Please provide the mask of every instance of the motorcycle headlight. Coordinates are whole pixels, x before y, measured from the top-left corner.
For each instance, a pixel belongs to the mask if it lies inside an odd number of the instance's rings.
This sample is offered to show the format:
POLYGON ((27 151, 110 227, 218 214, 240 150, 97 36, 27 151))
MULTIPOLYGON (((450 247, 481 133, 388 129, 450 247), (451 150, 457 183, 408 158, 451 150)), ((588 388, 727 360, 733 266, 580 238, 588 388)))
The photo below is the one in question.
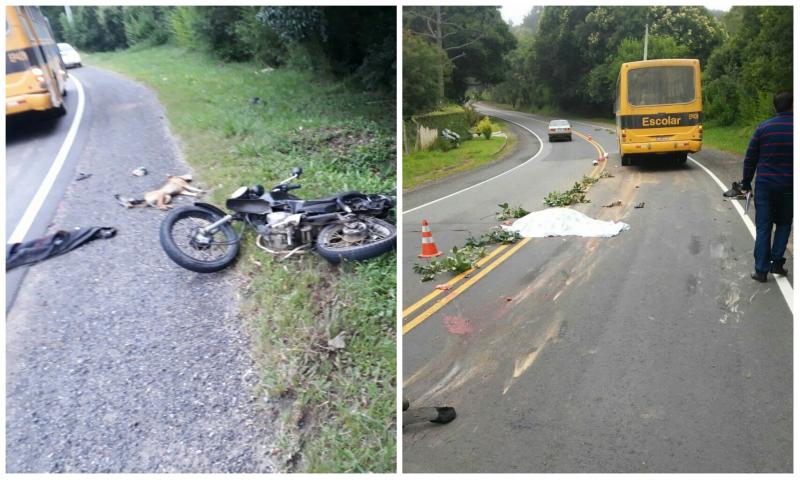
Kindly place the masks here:
POLYGON ((244 186, 243 186, 239 188, 230 196, 231 199, 235 199, 240 197, 244 195, 248 190, 248 187, 244 186))

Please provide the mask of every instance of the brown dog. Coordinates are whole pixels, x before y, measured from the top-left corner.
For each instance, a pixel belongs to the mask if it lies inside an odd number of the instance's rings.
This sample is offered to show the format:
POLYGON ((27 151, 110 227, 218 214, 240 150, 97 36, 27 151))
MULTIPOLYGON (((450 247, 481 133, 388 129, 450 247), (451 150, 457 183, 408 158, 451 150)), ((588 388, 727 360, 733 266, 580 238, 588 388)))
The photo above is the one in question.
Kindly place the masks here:
POLYGON ((172 208, 169 204, 174 196, 178 195, 197 196, 205 191, 201 189, 189 185, 192 179, 191 175, 186 174, 181 176, 167 175, 167 182, 157 190, 149 191, 144 194, 144 199, 128 199, 115 194, 115 198, 124 206, 128 208, 152 206, 164 210, 172 208))

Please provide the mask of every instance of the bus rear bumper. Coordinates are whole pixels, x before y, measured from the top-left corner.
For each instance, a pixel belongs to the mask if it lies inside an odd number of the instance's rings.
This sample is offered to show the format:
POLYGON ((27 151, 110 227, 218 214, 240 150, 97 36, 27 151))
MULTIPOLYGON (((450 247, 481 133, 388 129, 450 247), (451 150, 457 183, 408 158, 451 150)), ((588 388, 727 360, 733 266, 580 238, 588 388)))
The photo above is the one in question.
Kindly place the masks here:
POLYGON ((27 94, 10 97, 6 99, 6 116, 34 110, 37 111, 44 111, 49 110, 53 107, 50 94, 44 91, 43 93, 27 94))
POLYGON ((621 144, 621 153, 626 155, 635 154, 665 153, 680 152, 686 152, 693 153, 701 151, 702 141, 698 140, 686 140, 676 141, 671 141, 650 142, 638 143, 621 144))

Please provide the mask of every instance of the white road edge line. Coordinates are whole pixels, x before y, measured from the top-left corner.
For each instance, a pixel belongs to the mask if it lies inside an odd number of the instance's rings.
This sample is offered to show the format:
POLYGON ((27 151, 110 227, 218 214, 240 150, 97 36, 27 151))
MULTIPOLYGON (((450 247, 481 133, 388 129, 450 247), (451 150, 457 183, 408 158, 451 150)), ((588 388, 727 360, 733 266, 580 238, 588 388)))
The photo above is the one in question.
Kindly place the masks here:
MULTIPOLYGON (((788 306, 793 315, 793 289, 788 280, 784 277, 774 276, 777 284, 788 306)), ((731 200, 731 203, 739 214, 748 230, 755 241, 756 235, 756 228, 752 221, 745 213, 743 208, 739 202, 731 200)), ((728 189, 713 172, 692 157, 688 157, 692 162, 698 166, 710 176, 721 189, 724 193, 728 189)))
POLYGON ((18 243, 23 241, 33 223, 57 178, 73 144, 81 121, 85 102, 85 95, 81 84, 74 75, 69 77, 75 84, 79 95, 77 111, 69 130, 46 176, 9 239, 7 243, 18 243))
POLYGON ((537 157, 541 153, 544 144, 539 136, 530 129, 518 123, 496 115, 491 115, 504 120, 516 125, 526 130, 535 136, 539 140, 540 146, 539 150, 530 158, 521 164, 506 171, 475 184, 424 204, 402 212, 403 215, 431 205, 464 192, 481 185, 487 183, 526 165, 537 157))
MULTIPOLYGON (((793 315, 793 289, 789 281, 784 277, 774 276, 777 284, 788 306, 793 315)), ((739 214, 744 223, 754 240, 756 236, 756 231, 755 226, 750 218, 746 215, 742 206, 737 201, 731 201, 735 209, 739 214)), ((728 191, 726 187, 714 173, 709 169, 693 158, 689 156, 690 160, 708 174, 721 189, 723 192, 728 191)), ((573 122, 573 123, 596 127, 601 127, 603 126, 582 122, 573 122)), ((532 120, 547 123, 529 115, 527 116, 532 120)))

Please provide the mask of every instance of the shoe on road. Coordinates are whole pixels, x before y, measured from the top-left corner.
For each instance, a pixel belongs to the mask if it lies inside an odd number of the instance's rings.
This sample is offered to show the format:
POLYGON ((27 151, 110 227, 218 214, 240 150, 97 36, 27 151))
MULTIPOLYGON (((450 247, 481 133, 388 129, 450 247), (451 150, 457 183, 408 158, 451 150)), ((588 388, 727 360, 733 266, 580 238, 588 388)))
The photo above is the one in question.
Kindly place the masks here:
POLYGON ((770 273, 776 274, 782 276, 786 276, 788 275, 788 271, 786 270, 782 264, 773 264, 771 268, 770 273))
POLYGON ((751 274, 751 278, 757 281, 762 283, 766 283, 767 281, 767 273, 765 272, 758 272, 756 271, 751 274))
POLYGON ((436 418, 430 421, 434 423, 445 424, 450 422, 456 418, 456 412, 454 408, 450 407, 435 407, 438 414, 436 418))

